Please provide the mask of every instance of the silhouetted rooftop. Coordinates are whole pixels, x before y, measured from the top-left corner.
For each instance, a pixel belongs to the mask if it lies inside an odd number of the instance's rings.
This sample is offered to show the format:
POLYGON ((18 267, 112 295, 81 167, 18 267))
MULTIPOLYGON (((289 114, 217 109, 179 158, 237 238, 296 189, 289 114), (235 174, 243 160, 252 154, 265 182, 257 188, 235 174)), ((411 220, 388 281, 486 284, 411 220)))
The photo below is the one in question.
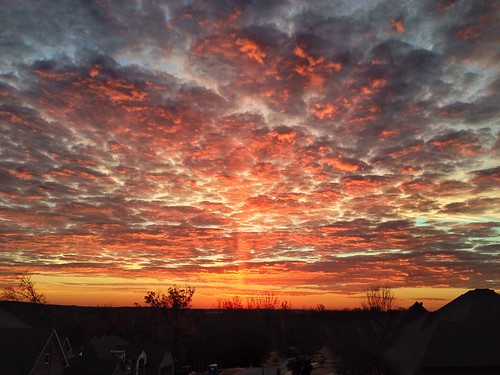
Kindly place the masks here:
POLYGON ((54 331, 48 329, 2 328, 0 335, 0 374, 5 375, 10 375, 29 374, 36 362, 45 345, 54 331))
POLYGON ((479 371, 483 368, 500 368, 500 295, 489 289, 476 289, 467 292, 450 302, 435 312, 427 312, 420 303, 415 303, 400 320, 392 344, 386 353, 388 359, 399 364, 400 374, 421 374, 424 368, 473 368, 479 371))
POLYGON ((5 310, 6 309, 0 308, 0 328, 30 328, 30 326, 5 310))
POLYGON ((428 310, 423 307, 423 303, 421 302, 415 302, 401 317, 398 321, 395 326, 395 330, 397 330, 402 327, 405 326, 411 322, 427 314, 428 310))
POLYGON ((497 319, 500 315, 500 295, 493 290, 489 289, 475 289, 467 292, 445 305, 435 313, 436 319, 444 321, 454 321, 461 322, 482 320, 489 319, 497 319))
POLYGON ((500 326, 499 322, 492 322, 487 320, 483 322, 469 322, 465 323, 449 322, 442 322, 438 323, 429 342, 422 364, 423 367, 456 367, 458 366, 479 368, 484 367, 498 367, 500 370, 500 326))

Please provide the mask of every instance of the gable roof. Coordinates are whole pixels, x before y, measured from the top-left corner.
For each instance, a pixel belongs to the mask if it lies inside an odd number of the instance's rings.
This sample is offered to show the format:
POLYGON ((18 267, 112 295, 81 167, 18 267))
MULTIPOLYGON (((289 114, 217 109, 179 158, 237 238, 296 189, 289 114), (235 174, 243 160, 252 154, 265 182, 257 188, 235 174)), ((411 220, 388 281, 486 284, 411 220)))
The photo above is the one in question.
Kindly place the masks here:
POLYGON ((160 367, 173 365, 174 362, 172 354, 169 348, 165 346, 157 345, 150 345, 146 347, 147 361, 146 365, 148 369, 155 369, 157 372, 160 367))
POLYGON ((407 325, 415 320, 424 316, 428 313, 428 310, 423 307, 423 303, 417 301, 402 315, 396 323, 394 329, 397 330, 407 325))
MULTIPOLYGON (((57 341, 60 348, 60 342, 55 330, 39 329, 13 328, 2 328, 0 331, 0 374, 7 375, 29 374, 44 350, 48 342, 54 337, 57 341)), ((61 353, 65 359, 64 353, 61 347, 61 353)))
POLYGON ((435 315, 435 319, 439 321, 453 321, 460 322, 475 321, 487 319, 497 319, 500 314, 500 295, 493 290, 487 289, 477 289, 468 291, 436 311, 435 315))

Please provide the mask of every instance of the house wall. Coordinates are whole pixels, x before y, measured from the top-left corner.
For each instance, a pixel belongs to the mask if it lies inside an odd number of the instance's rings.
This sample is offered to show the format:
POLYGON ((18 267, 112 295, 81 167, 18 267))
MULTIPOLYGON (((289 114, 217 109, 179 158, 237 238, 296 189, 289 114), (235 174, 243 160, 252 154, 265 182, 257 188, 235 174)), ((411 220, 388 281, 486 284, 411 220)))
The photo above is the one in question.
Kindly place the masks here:
POLYGON ((146 373, 146 369, 147 357, 145 352, 143 351, 139 357, 137 359, 134 364, 134 369, 133 367, 132 375, 145 375, 146 373))
POLYGON ((174 373, 174 363, 172 355, 170 351, 167 351, 164 356, 160 365, 160 372, 159 370, 160 375, 173 375, 174 373))
POLYGON ((40 355, 37 361, 30 374, 31 375, 63 375, 66 365, 66 361, 64 355, 61 351, 61 348, 55 334, 52 334, 48 342, 43 351, 40 355), (46 362, 46 354, 50 352, 50 358, 47 364, 46 362))

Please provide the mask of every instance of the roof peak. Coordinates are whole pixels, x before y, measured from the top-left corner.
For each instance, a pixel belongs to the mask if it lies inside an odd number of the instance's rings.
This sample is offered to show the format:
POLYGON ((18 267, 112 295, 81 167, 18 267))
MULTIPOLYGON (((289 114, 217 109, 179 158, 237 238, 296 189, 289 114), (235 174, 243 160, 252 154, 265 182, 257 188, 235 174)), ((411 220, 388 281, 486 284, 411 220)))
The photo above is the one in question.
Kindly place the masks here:
POLYGON ((487 315, 492 314, 494 310, 498 309, 498 304, 500 301, 500 295, 493 290, 489 289, 481 289, 477 288, 466 292, 439 309, 435 312, 440 316, 444 316, 448 320, 462 321, 475 320, 486 314, 487 315))
POLYGON ((496 290, 485 288, 475 288, 477 289, 470 290, 465 293, 466 294, 470 293, 473 294, 487 294, 489 295, 498 294, 494 291, 496 290))

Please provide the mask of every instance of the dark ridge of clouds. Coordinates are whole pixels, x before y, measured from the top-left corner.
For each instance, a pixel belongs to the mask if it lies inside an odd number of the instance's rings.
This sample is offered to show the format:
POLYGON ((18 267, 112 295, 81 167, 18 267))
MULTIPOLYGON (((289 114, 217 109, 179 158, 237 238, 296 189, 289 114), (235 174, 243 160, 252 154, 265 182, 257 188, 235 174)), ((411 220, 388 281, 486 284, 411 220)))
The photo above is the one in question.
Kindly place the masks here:
POLYGON ((486 238, 495 235, 495 230, 498 226, 498 223, 494 222, 479 222, 477 223, 459 224, 452 227, 453 232, 459 233, 465 236, 470 237, 484 237, 486 238))
POLYGON ((442 212, 448 214, 485 214, 491 211, 495 212, 496 208, 500 207, 500 199, 494 198, 472 198, 467 200, 460 202, 449 203, 443 207, 442 212))
POLYGON ((455 22, 446 32, 447 37, 443 46, 448 55, 455 58, 468 59, 472 56, 484 57, 487 63, 494 63, 499 54, 494 48, 490 54, 485 54, 485 49, 490 49, 494 46, 496 37, 499 31, 498 20, 499 9, 497 3, 484 0, 473 2, 461 1, 451 10, 450 15, 455 22))
POLYGON ((500 109, 498 103, 500 100, 500 95, 497 91, 496 93, 486 96, 486 95, 480 98, 474 102, 469 115, 466 118, 467 121, 473 124, 482 124, 494 121, 499 117, 500 113, 500 109))
POLYGON ((481 188, 486 189, 494 188, 500 181, 500 167, 496 167, 492 168, 473 171, 470 173, 474 175, 470 181, 480 186, 481 188))
POLYGON ((35 2, 19 1, 14 4, 4 7, 0 21, 3 25, 9 25, 4 34, 5 40, 14 41, 8 44, 9 62, 23 62, 32 60, 32 56, 77 58, 80 51, 95 51, 109 55, 116 56, 126 49, 132 56, 134 51, 142 53, 145 48, 168 48, 170 44, 170 32, 166 25, 164 6, 157 4, 136 4, 129 2, 117 5, 112 2, 96 2, 92 1, 84 2, 53 4, 45 1, 35 2))
POLYGON ((498 258, 499 258, 500 249, 500 245, 496 244, 487 244, 489 245, 475 247, 477 248, 475 249, 480 252, 486 256, 490 255, 495 257, 498 258))

